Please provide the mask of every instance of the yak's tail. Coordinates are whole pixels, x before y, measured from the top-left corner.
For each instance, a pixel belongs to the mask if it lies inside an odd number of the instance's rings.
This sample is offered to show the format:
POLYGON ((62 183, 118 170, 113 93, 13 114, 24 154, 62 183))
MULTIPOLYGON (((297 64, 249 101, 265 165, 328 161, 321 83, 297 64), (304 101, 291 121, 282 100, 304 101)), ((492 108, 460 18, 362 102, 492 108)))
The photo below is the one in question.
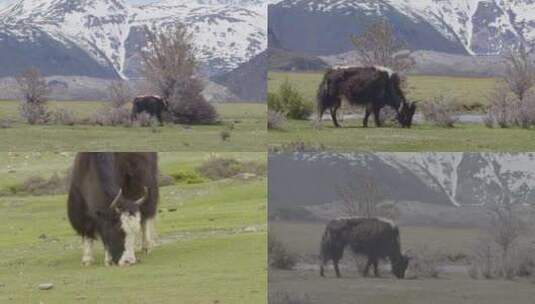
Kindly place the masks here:
POLYGON ((318 118, 318 122, 321 122, 323 114, 326 108, 326 105, 329 94, 329 89, 330 91, 328 77, 329 71, 327 71, 324 75, 323 79, 318 88, 316 102, 316 107, 318 118))

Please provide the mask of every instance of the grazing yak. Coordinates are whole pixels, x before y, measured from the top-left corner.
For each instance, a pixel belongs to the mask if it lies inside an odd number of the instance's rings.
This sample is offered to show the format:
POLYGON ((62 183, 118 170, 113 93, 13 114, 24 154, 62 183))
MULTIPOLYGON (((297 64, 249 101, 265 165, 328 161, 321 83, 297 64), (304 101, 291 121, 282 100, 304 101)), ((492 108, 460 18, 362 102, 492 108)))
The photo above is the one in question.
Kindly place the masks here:
POLYGON ((399 229, 395 224, 388 220, 379 218, 370 218, 355 217, 351 218, 342 218, 333 220, 328 223, 322 238, 320 255, 321 259, 320 276, 324 277, 324 267, 332 259, 337 277, 341 277, 338 264, 344 254, 344 250, 348 245, 354 253, 367 256, 367 263, 363 275, 367 276, 370 268, 373 264, 375 276, 379 276, 378 267, 378 263, 380 259, 388 258, 391 262, 392 272, 397 278, 404 278, 407 267, 409 262, 409 258, 401 253, 399 233, 399 229))
POLYGON ((157 182, 158 170, 156 153, 78 153, 74 161, 67 205, 68 217, 73 228, 82 237, 83 245, 83 251, 82 264, 89 265, 94 262, 93 251, 93 243, 98 237, 102 240, 105 250, 105 265, 117 264, 121 266, 131 265, 137 263, 134 251, 136 236, 142 233, 142 248, 147 254, 154 244, 152 239, 153 221, 156 213, 159 191, 157 182))
POLYGON ((336 113, 341 106, 343 99, 347 100, 351 105, 363 105, 365 108, 365 114, 363 122, 363 126, 367 128, 369 116, 373 113, 376 126, 381 127, 380 116, 380 110, 387 105, 391 107, 396 111, 398 120, 401 126, 406 127, 410 127, 415 110, 415 104, 408 104, 401 89, 401 80, 398 74, 387 68, 375 66, 377 67, 345 67, 330 69, 326 72, 319 86, 317 96, 317 102, 318 120, 320 122, 326 109, 330 109, 332 120, 336 127, 341 127, 338 122, 336 113), (402 110, 400 114, 400 106, 402 110))
POLYGON ((139 96, 134 99, 133 103, 131 119, 132 121, 136 119, 138 115, 144 112, 148 114, 152 117, 156 117, 161 125, 163 124, 163 120, 162 113, 168 110, 168 103, 164 99, 159 96, 139 96))

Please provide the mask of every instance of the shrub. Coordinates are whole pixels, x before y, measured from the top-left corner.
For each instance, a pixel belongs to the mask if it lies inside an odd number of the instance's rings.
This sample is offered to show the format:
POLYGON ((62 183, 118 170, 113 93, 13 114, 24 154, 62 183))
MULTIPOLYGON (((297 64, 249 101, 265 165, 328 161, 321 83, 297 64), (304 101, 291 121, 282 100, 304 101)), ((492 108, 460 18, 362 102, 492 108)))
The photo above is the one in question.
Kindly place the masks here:
POLYGON ((131 119, 131 112, 126 108, 118 108, 104 107, 99 110, 95 112, 90 120, 92 124, 95 124, 103 126, 129 126, 132 124, 131 119))
POLYGON ((48 113, 46 103, 48 98, 49 90, 46 80, 42 75, 38 69, 28 69, 20 75, 16 77, 18 88, 22 97, 21 104, 19 109, 22 117, 27 120, 29 124, 44 124, 48 122, 48 113))
POLYGON ((175 181, 173 177, 169 175, 167 175, 160 173, 158 177, 158 185, 159 187, 163 187, 173 185, 175 184, 175 181))
POLYGON ((172 112, 174 113, 173 118, 176 123, 187 124, 200 124, 205 125, 214 124, 218 122, 218 115, 213 105, 203 99, 205 98, 194 100, 196 99, 189 99, 185 98, 170 105, 172 108, 172 112))
POLYGON ((535 124, 535 95, 531 91, 521 100, 517 99, 513 104, 513 110, 514 124, 522 128, 529 128, 535 124))
POLYGON ((455 114, 455 101, 450 97, 445 97, 444 95, 440 95, 437 97, 435 97, 433 101, 429 102, 424 102, 421 107, 423 115, 425 120, 432 123, 437 126, 450 128, 454 126, 458 119, 455 114))
POLYGON ((302 141, 294 141, 296 142, 285 143, 279 146, 272 147, 270 148, 270 152, 278 153, 297 152, 321 152, 326 150, 326 147, 322 144, 311 143, 302 141))
POLYGON ((133 100, 133 94, 127 82, 123 80, 117 81, 112 81, 108 88, 108 92, 109 96, 110 106, 114 108, 120 108, 133 100))
POLYGON ((77 120, 73 111, 65 109, 58 109, 56 110, 51 112, 51 121, 55 124, 63 125, 72 126, 76 124, 77 120))
POLYGON ((430 251, 426 246, 422 248, 418 249, 416 254, 411 256, 408 269, 415 277, 432 278, 438 278, 441 272, 440 265, 441 259, 439 253, 430 251))
POLYGON ((212 180, 216 180, 234 177, 242 173, 249 173, 257 175, 265 175, 266 169, 265 164, 260 164, 256 162, 241 162, 235 159, 229 158, 212 158, 201 165, 201 166, 197 168, 197 172, 201 175, 212 180))
POLYGON ((49 120, 50 115, 47 109, 47 106, 43 103, 30 103, 23 101, 20 106, 19 110, 21 117, 25 119, 30 125, 46 124, 49 120))
POLYGON ((311 102, 305 100, 303 96, 292 86, 288 80, 287 80, 281 84, 277 95, 271 93, 268 97, 268 109, 274 111, 279 112, 285 114, 287 118, 299 120, 306 120, 312 115, 314 106, 311 102))
POLYGON ((171 174, 171 176, 177 183, 192 184, 197 184, 202 183, 205 181, 197 172, 189 170, 181 170, 176 173, 171 174))
POLYGON ((9 191, 12 194, 25 194, 38 196, 41 195, 51 195, 62 194, 66 193, 68 181, 68 176, 61 176, 55 173, 47 179, 40 176, 31 176, 25 179, 21 184, 13 185, 9 187, 9 191))
POLYGON ((270 111, 276 112, 278 113, 282 113, 286 110, 279 95, 275 93, 268 93, 267 97, 268 109, 270 111))
POLYGON ((268 236, 268 266, 277 269, 288 270, 292 270, 297 263, 298 257, 294 254, 288 251, 284 244, 279 240, 271 233, 268 236))
POLYGON ((267 123, 268 129, 282 129, 282 126, 286 123, 286 119, 285 115, 281 112, 274 111, 272 110, 268 110, 268 115, 267 119, 268 119, 267 123))

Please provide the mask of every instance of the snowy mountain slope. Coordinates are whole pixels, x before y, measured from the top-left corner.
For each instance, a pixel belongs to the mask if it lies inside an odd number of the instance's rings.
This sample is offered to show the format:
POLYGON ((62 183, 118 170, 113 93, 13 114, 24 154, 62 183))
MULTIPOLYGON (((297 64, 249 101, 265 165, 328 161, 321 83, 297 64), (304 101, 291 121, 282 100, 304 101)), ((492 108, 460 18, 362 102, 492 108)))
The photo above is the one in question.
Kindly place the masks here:
POLYGON ((220 71, 229 71, 260 53, 267 48, 267 29, 266 6, 259 1, 253 2, 234 0, 205 1, 200 0, 196 1, 166 1, 134 8, 130 17, 130 23, 132 27, 159 27, 172 25, 178 21, 183 23, 191 29, 199 52, 198 58, 203 62, 208 63, 220 71), (247 7, 242 3, 248 3, 247 7))
MULTIPOLYGON (((87 72, 83 70, 75 70, 79 56, 70 52, 73 47, 86 53, 102 71, 100 76, 109 78, 113 74, 123 76, 135 76, 135 67, 139 65, 139 56, 135 55, 144 45, 142 32, 153 27, 170 26, 178 22, 184 23, 194 35, 194 42, 199 51, 199 58, 208 74, 218 73, 230 70, 261 52, 267 47, 267 26, 265 4, 258 0, 166 0, 142 6, 130 6, 123 0, 19 0, 0 12, 0 39, 3 35, 5 40, 14 42, 8 47, 0 44, 0 57, 8 58, 5 63, 13 62, 9 57, 17 57, 17 48, 32 49, 36 58, 44 59, 54 57, 54 53, 43 53, 51 45, 64 45, 63 53, 68 53, 63 64, 64 70, 63 74, 70 75, 78 73, 83 75, 87 72), (44 35, 48 39, 36 39, 44 35)), ((45 74, 50 74, 49 64, 32 59, 32 55, 27 58, 28 64, 19 56, 16 61, 21 69, 37 64, 45 74)), ((13 76, 4 74, 0 71, 0 76, 13 76)), ((13 67, 6 70, 17 70, 13 67)))
MULTIPOLYGON (((407 41, 411 48, 439 51, 449 48, 448 43, 456 45, 469 54, 488 55, 501 53, 507 48, 522 41, 530 43, 535 42, 535 0, 529 0, 377 0, 354 1, 348 0, 283 0, 270 7, 270 17, 277 22, 282 22, 286 19, 305 18, 325 18, 332 17, 331 22, 325 29, 337 34, 346 34, 342 27, 351 27, 353 34, 361 31, 364 26, 378 17, 388 19, 394 26, 399 37, 407 41), (426 44, 424 37, 439 36, 449 41, 442 46, 426 44), (434 34, 429 34, 430 29, 422 30, 430 26, 434 34), (341 18, 337 25, 336 16, 341 18), (346 20, 347 15, 351 17, 346 20)), ((279 34, 282 30, 278 29, 277 34, 281 40, 285 40, 284 35, 281 39, 279 34)), ((460 53, 457 49, 453 48, 454 53, 460 53)), ((278 28, 277 24, 273 27, 278 28)))
POLYGON ((273 187, 273 200, 287 200, 299 202, 322 204, 339 199, 335 191, 337 185, 350 184, 359 190, 359 180, 373 178, 384 191, 389 199, 397 201, 417 201, 430 204, 457 206, 477 206, 492 203, 502 203, 507 200, 521 204, 531 204, 535 199, 535 153, 529 153, 364 153, 346 154, 324 153, 304 154, 270 156, 270 188, 273 187), (281 193, 287 196, 283 199, 281 193))

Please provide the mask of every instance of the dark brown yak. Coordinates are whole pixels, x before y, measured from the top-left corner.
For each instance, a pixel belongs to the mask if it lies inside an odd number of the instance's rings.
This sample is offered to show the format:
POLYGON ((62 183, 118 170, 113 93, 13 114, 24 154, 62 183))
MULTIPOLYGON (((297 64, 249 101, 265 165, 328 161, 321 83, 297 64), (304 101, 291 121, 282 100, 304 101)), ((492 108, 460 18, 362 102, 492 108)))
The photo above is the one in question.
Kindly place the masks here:
POLYGON ((377 218, 365 218, 356 217, 352 218, 343 218, 330 221, 327 225, 321 243, 321 249, 320 254, 321 260, 320 275, 324 277, 324 266, 332 259, 337 277, 341 277, 338 264, 343 256, 344 250, 348 245, 355 254, 368 256, 367 264, 362 275, 367 276, 370 268, 373 264, 375 276, 379 276, 378 267, 379 260, 387 258, 391 261, 392 273, 398 278, 404 278, 405 272, 408 266, 409 260, 407 256, 402 255, 400 246, 399 231, 398 227, 388 220, 377 218))
POLYGON ((75 158, 67 203, 69 220, 73 228, 82 237, 84 246, 82 262, 85 266, 94 263, 93 250, 93 241, 100 237, 105 249, 105 265, 117 264, 121 266, 135 264, 136 260, 134 252, 134 247, 137 235, 142 232, 142 247, 147 254, 153 245, 152 239, 153 219, 155 217, 159 193, 157 181, 158 170, 156 153, 79 153, 75 158))
POLYGON ((144 112, 148 114, 152 117, 156 117, 161 125, 163 122, 163 115, 162 117, 163 112, 168 110, 168 105, 165 100, 158 96, 139 96, 134 99, 133 104, 131 117, 132 121, 136 119, 138 115, 144 112))
POLYGON ((331 114, 332 120, 336 127, 341 127, 337 120, 337 111, 341 107, 343 99, 347 100, 351 105, 361 105, 365 107, 365 114, 362 126, 367 127, 369 116, 373 113, 376 126, 381 127, 380 114, 381 109, 385 106, 390 106, 396 111, 397 119, 401 126, 406 127, 410 127, 409 121, 412 122, 412 117, 415 111, 415 104, 408 104, 401 88, 401 80, 398 74, 391 71, 390 69, 382 67, 347 67, 330 69, 326 72, 319 86, 317 96, 317 101, 318 121, 321 121, 325 110, 329 109, 331 114), (400 108, 406 109, 400 113, 400 108), (409 115, 405 117, 400 114, 409 115))

